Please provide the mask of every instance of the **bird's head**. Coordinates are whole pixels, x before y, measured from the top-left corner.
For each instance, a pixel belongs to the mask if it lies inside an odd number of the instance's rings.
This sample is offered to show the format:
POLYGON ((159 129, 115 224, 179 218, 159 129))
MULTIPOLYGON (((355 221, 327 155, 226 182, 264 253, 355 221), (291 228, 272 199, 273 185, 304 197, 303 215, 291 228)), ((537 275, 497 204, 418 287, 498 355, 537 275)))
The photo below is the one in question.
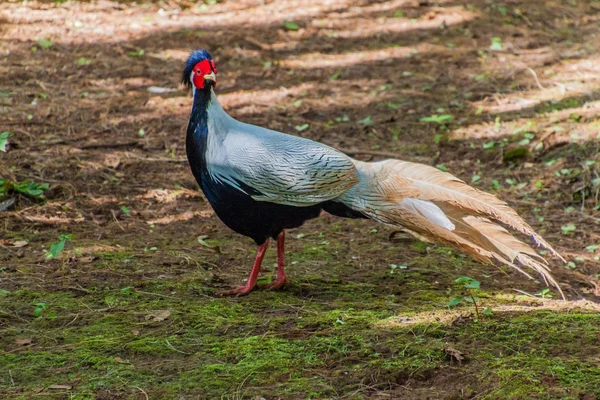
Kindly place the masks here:
POLYGON ((186 62, 183 72, 182 79, 182 83, 191 88, 193 87, 199 90, 212 88, 210 86, 216 86, 216 68, 214 60, 210 54, 205 50, 196 50, 191 53, 186 62))

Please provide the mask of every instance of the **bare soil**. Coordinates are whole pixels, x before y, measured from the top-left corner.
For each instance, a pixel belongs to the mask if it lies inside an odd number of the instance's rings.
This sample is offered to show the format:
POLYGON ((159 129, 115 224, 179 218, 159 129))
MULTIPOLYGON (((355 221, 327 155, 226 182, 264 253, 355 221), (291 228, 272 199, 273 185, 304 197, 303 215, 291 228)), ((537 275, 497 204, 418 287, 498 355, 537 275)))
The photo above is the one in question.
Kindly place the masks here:
MULTIPOLYGON (((600 292, 600 167, 600 112, 599 4, 594 1, 409 1, 330 0, 266 1, 243 0, 218 2, 0 2, 0 132, 11 132, 6 153, 0 152, 0 179, 13 183, 28 181, 49 185, 42 200, 11 190, 0 197, 0 394, 8 398, 175 398, 179 399, 424 398, 596 398, 600 396, 600 319, 596 305, 600 292), (362 160, 397 158, 434 165, 506 200, 570 262, 552 262, 555 273, 570 300, 587 300, 586 307, 545 306, 530 313, 528 309, 555 292, 508 269, 480 265, 450 249, 421 243, 368 221, 342 220, 326 215, 288 234, 291 286, 280 292, 258 292, 245 298, 217 299, 213 294, 244 282, 255 252, 252 242, 229 231, 215 216, 199 191, 185 159, 185 130, 191 105, 190 92, 179 84, 184 59, 193 48, 207 48, 217 60, 219 98, 228 112, 239 120, 321 141, 362 160), (453 281, 464 274, 481 280, 480 307, 499 311, 475 319, 471 305, 448 311, 448 301, 462 292, 453 281), (47 258, 52 245, 64 234, 73 235, 57 258, 47 258)), ((268 254, 266 278, 273 274, 274 254, 268 254)))

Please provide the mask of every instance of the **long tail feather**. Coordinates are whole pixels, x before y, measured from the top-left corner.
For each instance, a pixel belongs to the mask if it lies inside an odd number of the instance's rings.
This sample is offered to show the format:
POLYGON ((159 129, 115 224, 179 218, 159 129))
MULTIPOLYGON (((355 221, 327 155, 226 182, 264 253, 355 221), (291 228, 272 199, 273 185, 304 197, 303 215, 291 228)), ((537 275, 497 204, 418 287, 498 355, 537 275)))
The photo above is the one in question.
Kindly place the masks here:
POLYGON ((517 213, 504 202, 492 195, 476 189, 450 174, 425 165, 395 160, 388 160, 374 163, 355 162, 359 177, 359 183, 338 199, 345 204, 380 222, 401 227, 419 238, 454 246, 482 262, 505 264, 532 278, 522 267, 532 269, 542 276, 546 283, 554 286, 564 295, 558 283, 552 276, 547 262, 528 245, 510 233, 509 229, 530 237, 534 243, 564 261, 558 252, 529 226, 517 213))

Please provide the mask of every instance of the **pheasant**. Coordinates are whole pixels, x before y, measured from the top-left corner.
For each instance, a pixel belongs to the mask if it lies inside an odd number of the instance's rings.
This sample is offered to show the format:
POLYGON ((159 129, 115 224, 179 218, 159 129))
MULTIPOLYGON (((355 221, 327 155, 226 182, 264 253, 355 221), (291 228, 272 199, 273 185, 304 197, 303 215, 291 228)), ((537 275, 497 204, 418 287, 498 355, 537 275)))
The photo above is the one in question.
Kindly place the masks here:
POLYGON ((453 246, 484 263, 505 264, 532 278, 524 267, 535 271, 562 293, 557 282, 552 276, 546 260, 509 231, 513 231, 530 237, 535 244, 562 260, 561 256, 512 209, 504 202, 492 195, 471 187, 455 176, 426 165, 398 160, 367 162, 356 160, 329 146, 307 139, 240 122, 228 115, 221 106, 215 94, 217 71, 213 57, 205 49, 191 52, 184 68, 182 82, 193 90, 193 103, 186 136, 186 153, 192 173, 217 216, 232 230, 253 239, 258 247, 253 267, 245 285, 223 293, 223 295, 246 295, 256 287, 262 261, 271 239, 277 242, 277 271, 275 279, 264 287, 277 290, 287 283, 284 258, 285 230, 301 226, 305 221, 318 217, 323 210, 341 218, 368 218, 409 232, 420 240, 453 246))

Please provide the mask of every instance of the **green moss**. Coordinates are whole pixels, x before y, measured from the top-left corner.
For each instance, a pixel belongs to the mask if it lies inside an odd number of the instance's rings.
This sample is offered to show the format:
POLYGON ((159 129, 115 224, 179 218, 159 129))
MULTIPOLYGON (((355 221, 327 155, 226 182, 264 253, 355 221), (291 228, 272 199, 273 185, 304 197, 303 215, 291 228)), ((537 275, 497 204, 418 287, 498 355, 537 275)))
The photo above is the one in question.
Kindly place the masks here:
MULTIPOLYGON (((102 391, 131 394, 132 387, 141 387, 153 398, 192 396, 208 398, 245 398, 257 395, 288 398, 326 398, 357 391, 362 386, 389 388, 410 380, 424 383, 440 372, 457 373, 457 389, 481 393, 482 398, 577 398, 587 394, 598 395, 600 372, 595 358, 599 352, 600 317, 594 314, 541 312, 518 315, 492 315, 475 323, 467 318, 462 325, 450 326, 434 323, 395 327, 381 322, 396 320, 396 316, 445 310, 456 277, 465 274, 481 277, 482 289, 479 297, 492 304, 511 300, 489 292, 485 275, 491 270, 442 247, 429 246, 407 251, 405 269, 363 263, 360 278, 347 272, 354 267, 343 242, 309 237, 299 242, 303 249, 290 256, 298 261, 291 269, 298 274, 310 259, 311 270, 282 292, 257 291, 247 298, 213 298, 201 294, 208 281, 202 273, 166 279, 104 283, 85 291, 20 289, 0 298, 0 317, 19 315, 0 335, 0 370, 10 369, 15 387, 8 376, 0 374, 0 393, 30 393, 52 384, 72 384, 75 398, 90 398, 102 391), (468 361, 459 366, 451 362, 444 349, 450 346, 464 353, 468 361), (42 301, 52 313, 35 319, 32 308, 42 301), (170 310, 169 317, 156 322, 151 315, 158 310, 170 310), (26 338, 33 340, 30 346, 17 345, 15 341, 26 338), (336 277, 336 268, 346 272, 336 277)), ((366 240, 353 243, 358 254, 385 253, 392 260, 397 249, 373 244, 366 240)))
POLYGON ((584 104, 585 100, 580 97, 569 97, 561 100, 544 102, 536 108, 536 112, 540 114, 572 108, 579 108, 584 104))

